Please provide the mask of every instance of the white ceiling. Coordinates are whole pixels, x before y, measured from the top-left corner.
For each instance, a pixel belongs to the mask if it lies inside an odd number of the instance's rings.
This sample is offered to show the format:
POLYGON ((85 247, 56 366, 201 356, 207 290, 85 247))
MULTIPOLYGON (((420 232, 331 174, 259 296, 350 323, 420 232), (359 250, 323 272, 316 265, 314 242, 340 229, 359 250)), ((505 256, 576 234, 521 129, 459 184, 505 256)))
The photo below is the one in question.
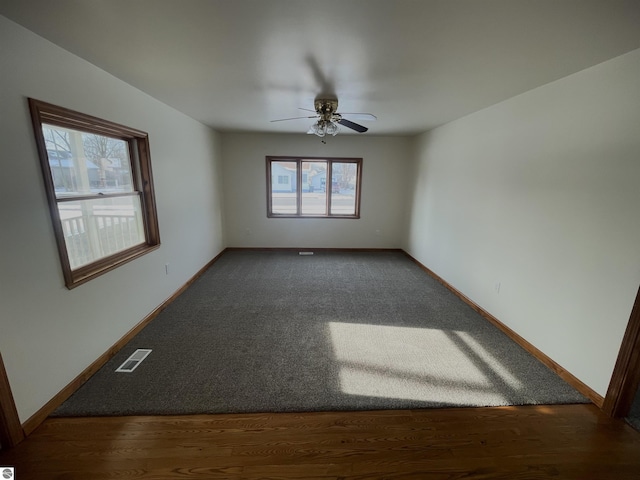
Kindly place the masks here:
POLYGON ((629 0, 158 0, 0 0, 0 13, 188 115, 221 131, 306 132, 311 120, 269 123, 274 119, 305 115, 297 107, 312 108, 316 95, 337 95, 341 112, 366 112, 378 115, 378 122, 366 122, 372 135, 405 135, 421 132, 624 53, 640 47, 640 0, 629 0))

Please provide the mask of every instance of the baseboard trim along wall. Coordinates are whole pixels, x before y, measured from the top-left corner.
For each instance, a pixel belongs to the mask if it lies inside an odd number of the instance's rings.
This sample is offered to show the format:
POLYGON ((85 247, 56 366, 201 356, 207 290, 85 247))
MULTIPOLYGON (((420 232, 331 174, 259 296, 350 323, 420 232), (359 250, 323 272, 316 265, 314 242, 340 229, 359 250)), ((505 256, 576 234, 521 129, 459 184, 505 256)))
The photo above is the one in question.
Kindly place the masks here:
POLYGON ((499 320, 474 302, 438 275, 409 254, 404 252, 409 258, 428 274, 442 284, 483 317, 499 329, 528 352, 553 371, 569 384, 600 408, 602 408, 604 403, 604 398, 545 354, 504 324, 499 320))
POLYGON ((215 257, 203 267, 181 287, 129 331, 108 350, 90 365, 32 416, 22 424, 22 428, 27 436, 31 433, 57 408, 77 390, 109 360, 149 323, 163 310, 169 305, 204 273, 209 268, 218 260, 225 250, 224 250, 215 257))
POLYGON ((224 251, 273 251, 296 252, 304 251, 305 252, 400 252, 405 253, 402 249, 396 248, 327 248, 305 247, 229 247, 224 251))

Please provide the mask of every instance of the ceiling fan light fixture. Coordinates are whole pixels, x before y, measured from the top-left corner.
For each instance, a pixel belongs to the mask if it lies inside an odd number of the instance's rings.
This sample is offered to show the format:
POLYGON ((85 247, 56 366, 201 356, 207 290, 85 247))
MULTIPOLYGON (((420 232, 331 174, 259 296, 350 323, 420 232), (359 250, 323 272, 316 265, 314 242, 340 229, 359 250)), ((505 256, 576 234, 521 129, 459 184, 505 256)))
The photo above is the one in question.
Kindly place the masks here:
MULTIPOLYGON (((308 129, 307 134, 315 134, 316 136, 323 137, 327 135, 335 136, 341 130, 340 126, 346 127, 357 132, 364 133, 369 129, 343 117, 343 114, 337 112, 338 104, 337 99, 316 99, 314 103, 315 111, 316 115, 271 120, 271 122, 278 122, 288 120, 294 120, 308 118, 316 118, 317 120, 308 129)), ((353 115, 365 120, 377 120, 374 115, 367 113, 352 113, 344 115, 353 115)), ((301 110, 312 111, 302 107, 301 110)))
POLYGON ((320 137, 327 135, 335 136, 338 132, 338 125, 334 122, 330 120, 320 119, 315 123, 311 126, 308 133, 312 133, 320 137))

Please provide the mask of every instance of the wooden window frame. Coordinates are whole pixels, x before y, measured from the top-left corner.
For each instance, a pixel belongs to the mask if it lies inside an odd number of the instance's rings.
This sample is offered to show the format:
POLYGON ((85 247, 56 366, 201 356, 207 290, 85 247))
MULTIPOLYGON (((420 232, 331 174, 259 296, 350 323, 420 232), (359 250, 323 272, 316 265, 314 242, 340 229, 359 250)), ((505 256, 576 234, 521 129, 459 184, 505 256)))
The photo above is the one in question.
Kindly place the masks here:
MULTIPOLYGON (((160 238, 151 165, 148 133, 115 123, 48 103, 30 98, 28 100, 39 158, 42 169, 45 188, 51 218, 66 286, 71 289, 76 287, 156 249, 160 247, 160 238), (91 263, 72 269, 67 251, 62 224, 58 209, 59 200, 56 196, 53 177, 50 168, 46 144, 42 130, 42 123, 104 136, 124 141, 127 145, 131 167, 134 194, 139 196, 141 205, 141 214, 144 230, 145 242, 99 259, 91 263)), ((73 200, 84 200, 96 198, 93 196, 77 196, 73 200)), ((102 194, 99 198, 108 198, 109 195, 102 194)))
POLYGON ((363 159, 350 157, 309 157, 275 156, 266 156, 266 174, 267 218, 322 218, 345 219, 360 219, 360 203, 362 187, 362 171, 363 159), (327 167, 326 178, 332 179, 332 167, 333 163, 354 163, 357 167, 355 186, 355 214, 331 214, 331 198, 332 194, 331 181, 326 189, 327 194, 326 197, 326 214, 302 214, 302 162, 327 162, 327 167), (296 209, 298 213, 294 214, 281 214, 273 212, 272 203, 272 185, 271 164, 274 162, 288 162, 296 164, 296 209))

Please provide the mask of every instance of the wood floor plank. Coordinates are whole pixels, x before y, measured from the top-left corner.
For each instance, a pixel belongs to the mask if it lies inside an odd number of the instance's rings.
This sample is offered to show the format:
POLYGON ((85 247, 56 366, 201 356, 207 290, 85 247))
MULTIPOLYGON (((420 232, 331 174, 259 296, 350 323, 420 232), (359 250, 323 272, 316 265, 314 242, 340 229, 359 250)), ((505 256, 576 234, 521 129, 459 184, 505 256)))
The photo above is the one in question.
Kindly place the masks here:
POLYGON ((48 419, 25 441, 11 450, 0 452, 0 466, 15 466, 19 480, 42 479, 86 480, 91 479, 313 479, 324 480, 395 479, 544 479, 548 478, 640 480, 640 434, 621 421, 607 417, 592 405, 559 405, 552 406, 498 407, 366 412, 335 412, 147 417, 61 418, 48 419))

